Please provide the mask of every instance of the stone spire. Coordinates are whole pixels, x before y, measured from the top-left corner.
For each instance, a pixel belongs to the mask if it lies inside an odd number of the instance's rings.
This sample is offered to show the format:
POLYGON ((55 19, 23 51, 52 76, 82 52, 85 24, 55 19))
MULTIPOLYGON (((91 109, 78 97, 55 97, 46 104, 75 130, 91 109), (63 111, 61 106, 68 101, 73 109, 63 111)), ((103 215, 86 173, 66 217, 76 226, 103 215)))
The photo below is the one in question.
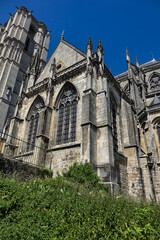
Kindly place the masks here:
POLYGON ((102 52, 104 55, 103 51, 103 47, 101 43, 101 41, 100 39, 98 45, 97 50, 98 50, 102 52))
POLYGON ((139 63, 137 56, 136 57, 136 66, 139 67, 140 66, 139 63))
POLYGON ((86 48, 87 54, 87 55, 91 57, 91 56, 93 53, 93 45, 91 39, 91 37, 89 37, 88 43, 86 48))
POLYGON ((93 88, 92 87, 92 80, 93 70, 92 57, 93 51, 93 47, 91 39, 91 37, 89 37, 88 44, 86 49, 87 53, 87 63, 86 68, 87 84, 87 89, 93 88))
POLYGON ((126 59, 129 63, 130 62, 130 58, 129 53, 127 47, 126 50, 126 59))

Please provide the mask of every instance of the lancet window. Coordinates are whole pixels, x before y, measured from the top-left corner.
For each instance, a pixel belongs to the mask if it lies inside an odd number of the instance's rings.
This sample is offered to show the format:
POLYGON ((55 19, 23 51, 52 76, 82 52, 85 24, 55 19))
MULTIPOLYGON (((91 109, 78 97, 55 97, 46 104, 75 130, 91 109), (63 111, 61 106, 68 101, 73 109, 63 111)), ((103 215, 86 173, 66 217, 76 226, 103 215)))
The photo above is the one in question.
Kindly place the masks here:
POLYGON ((69 86, 69 87, 66 88, 61 99, 60 103, 58 121, 57 139, 57 143, 58 145, 63 143, 74 142, 76 139, 76 128, 77 110, 77 100, 78 102, 77 94, 75 89, 69 86))
POLYGON ((28 52, 28 54, 32 55, 33 54, 35 42, 34 39, 36 32, 35 28, 33 28, 35 27, 31 25, 29 30, 28 35, 26 39, 24 50, 27 52, 28 52))
POLYGON ((27 145, 27 151, 32 151, 34 149, 35 145, 36 138, 38 126, 39 117, 39 113, 42 107, 43 107, 43 103, 41 102, 40 102, 36 104, 32 110, 32 111, 29 122, 28 134, 27 145))
POLYGON ((156 121, 155 120, 154 125, 155 133, 157 137, 158 145, 160 145, 160 119, 156 121))
POLYGON ((159 141, 159 145, 160 143, 160 120, 157 124, 157 133, 159 141))
POLYGON ((155 139, 157 147, 158 154, 160 157, 160 118, 158 117, 154 119, 152 123, 153 124, 153 128, 155 133, 155 139))

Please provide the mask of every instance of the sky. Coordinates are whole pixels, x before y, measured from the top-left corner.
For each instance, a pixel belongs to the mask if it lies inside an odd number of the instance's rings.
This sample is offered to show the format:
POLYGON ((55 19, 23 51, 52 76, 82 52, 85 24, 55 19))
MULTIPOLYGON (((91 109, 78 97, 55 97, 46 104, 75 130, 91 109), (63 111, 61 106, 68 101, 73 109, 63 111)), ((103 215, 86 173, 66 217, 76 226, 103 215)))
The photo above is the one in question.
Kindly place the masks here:
POLYGON ((64 40, 72 44, 85 53, 89 36, 91 36, 94 50, 97 50, 98 41, 101 40, 104 51, 104 60, 105 64, 112 73, 115 76, 127 70, 126 58, 125 57, 126 47, 127 47, 130 55, 131 61, 135 63, 137 55, 140 65, 146 62, 151 61, 153 57, 157 60, 160 60, 160 0, 42 0, 0 0, 1 5, 0 12, 0 23, 4 24, 10 17, 9 12, 13 14, 16 12, 16 4, 18 7, 25 6, 29 11, 33 10, 33 15, 37 20, 45 23, 48 30, 52 31, 51 34, 51 39, 48 57, 50 57, 60 40, 62 31, 64 31, 64 40))

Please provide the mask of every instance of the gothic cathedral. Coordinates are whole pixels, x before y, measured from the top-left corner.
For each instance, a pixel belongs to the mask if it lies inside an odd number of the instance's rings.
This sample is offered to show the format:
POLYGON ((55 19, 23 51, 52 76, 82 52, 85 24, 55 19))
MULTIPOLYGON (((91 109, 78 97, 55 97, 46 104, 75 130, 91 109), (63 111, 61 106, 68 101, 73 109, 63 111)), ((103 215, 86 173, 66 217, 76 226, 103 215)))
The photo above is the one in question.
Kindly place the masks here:
POLYGON ((44 23, 37 21, 25 7, 17 8, 17 12, 11 16, 7 23, 1 26, 0 31, 0 123, 1 141, 5 141, 4 153, 8 156, 51 169, 54 173, 66 171, 74 162, 90 162, 103 183, 109 185, 112 191, 116 192, 120 189, 127 194, 137 198, 153 199, 160 203, 160 62, 154 59, 140 66, 136 58, 136 65, 131 63, 128 51, 126 49, 127 71, 114 77, 105 65, 103 59, 104 54, 102 45, 100 40, 94 52, 91 39, 89 38, 85 54, 66 41, 63 34, 59 43, 48 62, 46 62, 50 39, 50 34, 44 23), (16 140, 21 139, 21 143, 16 140))

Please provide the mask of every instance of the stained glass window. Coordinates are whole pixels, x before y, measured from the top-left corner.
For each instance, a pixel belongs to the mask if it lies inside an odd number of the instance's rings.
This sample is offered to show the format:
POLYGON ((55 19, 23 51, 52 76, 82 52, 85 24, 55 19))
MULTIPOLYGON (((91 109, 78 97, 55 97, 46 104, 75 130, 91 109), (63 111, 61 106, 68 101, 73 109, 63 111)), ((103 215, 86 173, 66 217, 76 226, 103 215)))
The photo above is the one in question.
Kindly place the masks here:
POLYGON ((76 126, 77 108, 77 97, 76 90, 70 87, 69 87, 67 88, 66 88, 61 99, 61 103, 59 109, 58 125, 57 136, 57 144, 67 143, 70 142, 74 142, 76 139, 76 126))
POLYGON ((43 105, 44 104, 40 102, 39 104, 38 102, 32 110, 32 114, 30 119, 29 122, 28 136, 27 143, 27 151, 32 151, 34 149, 35 145, 36 137, 38 126, 39 115, 39 111, 40 111, 43 105))
POLYGON ((160 120, 157 125, 157 131, 159 142, 160 144, 160 120))

